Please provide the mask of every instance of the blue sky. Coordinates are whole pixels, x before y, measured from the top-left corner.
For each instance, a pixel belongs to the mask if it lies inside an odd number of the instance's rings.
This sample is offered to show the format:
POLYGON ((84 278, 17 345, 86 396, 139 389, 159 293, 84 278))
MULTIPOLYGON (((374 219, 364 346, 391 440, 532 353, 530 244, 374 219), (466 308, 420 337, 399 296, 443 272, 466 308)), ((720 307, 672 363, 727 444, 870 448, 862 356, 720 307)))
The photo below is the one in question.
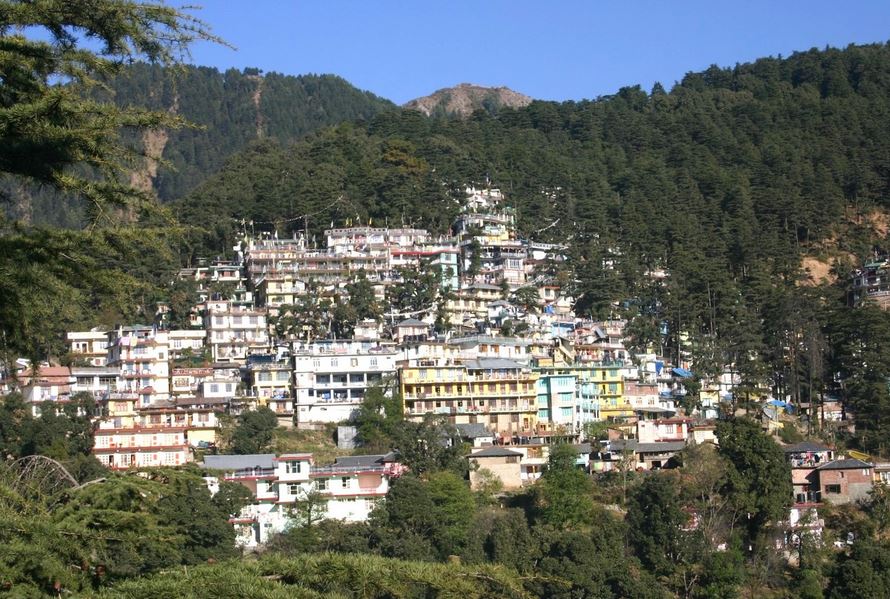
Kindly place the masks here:
POLYGON ((687 72, 702 70, 713 64, 728 66, 770 55, 787 55, 798 49, 890 41, 890 0, 849 2, 815 0, 683 1, 458 0, 431 2, 372 0, 341 2, 333 0, 198 0, 204 8, 196 13, 218 34, 236 47, 237 51, 201 42, 193 48, 193 63, 225 69, 251 67, 288 74, 334 73, 362 88, 400 103, 461 82, 506 86, 536 98, 554 100, 576 100, 614 93, 622 86, 640 84, 648 91, 656 80, 669 87, 687 72))

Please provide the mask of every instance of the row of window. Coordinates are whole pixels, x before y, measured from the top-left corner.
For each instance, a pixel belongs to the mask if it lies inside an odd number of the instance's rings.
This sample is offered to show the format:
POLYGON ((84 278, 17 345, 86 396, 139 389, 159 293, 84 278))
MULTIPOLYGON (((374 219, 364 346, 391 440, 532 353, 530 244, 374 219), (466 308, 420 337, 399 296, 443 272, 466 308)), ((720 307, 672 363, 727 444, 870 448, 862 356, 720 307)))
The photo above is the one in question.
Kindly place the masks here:
MULTIPOLYGON (((324 360, 332 367, 338 367, 340 358, 329 358, 324 360)), ((317 369, 322 367, 322 358, 313 358, 312 363, 313 368, 317 369)), ((359 363, 359 357, 349 358, 349 365, 353 367, 358 367, 359 363)), ((378 361, 377 357, 369 357, 368 360, 369 366, 374 367, 378 366, 378 361)))
MULTIPOLYGON (((257 316, 239 316, 231 316, 231 324, 245 324, 256 325, 260 324, 257 316)), ((218 326, 225 326, 227 323, 228 317, 222 316, 215 316, 212 323, 218 326)))
POLYGON ((278 371, 276 372, 258 372, 256 375, 256 380, 260 382, 267 382, 275 380, 280 381, 290 381, 290 371, 278 371))
MULTIPOLYGON (((332 489, 337 479, 315 479, 315 488, 319 491, 324 491, 332 489)), ((302 485, 298 483, 291 483, 287 485, 289 494, 296 497, 302 493, 302 485)), ((339 488, 346 489, 350 488, 350 477, 343 477, 339 479, 339 488)))

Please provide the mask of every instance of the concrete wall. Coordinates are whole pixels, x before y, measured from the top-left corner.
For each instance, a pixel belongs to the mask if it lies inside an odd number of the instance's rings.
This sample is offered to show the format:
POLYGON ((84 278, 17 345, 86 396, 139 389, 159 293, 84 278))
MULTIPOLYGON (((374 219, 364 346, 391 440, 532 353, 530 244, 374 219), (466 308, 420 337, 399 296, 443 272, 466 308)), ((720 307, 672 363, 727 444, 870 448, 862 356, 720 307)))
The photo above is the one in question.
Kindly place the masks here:
POLYGON ((470 458, 472 463, 478 464, 478 470, 471 470, 470 475, 471 489, 477 490, 480 483, 479 471, 484 469, 489 471, 493 474, 502 482, 504 490, 517 489, 522 486, 521 477, 520 460, 520 456, 511 457, 470 458), (509 464, 508 460, 515 460, 509 464))

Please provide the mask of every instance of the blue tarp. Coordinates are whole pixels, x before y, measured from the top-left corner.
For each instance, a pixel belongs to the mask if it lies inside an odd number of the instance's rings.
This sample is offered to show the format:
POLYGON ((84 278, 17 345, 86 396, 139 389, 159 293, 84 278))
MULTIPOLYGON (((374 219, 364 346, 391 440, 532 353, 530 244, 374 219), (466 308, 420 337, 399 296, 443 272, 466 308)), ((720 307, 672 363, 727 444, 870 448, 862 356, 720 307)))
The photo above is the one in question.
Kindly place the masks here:
POLYGON ((673 368, 672 373, 682 378, 690 378, 693 376, 692 372, 686 369, 682 368, 673 368))

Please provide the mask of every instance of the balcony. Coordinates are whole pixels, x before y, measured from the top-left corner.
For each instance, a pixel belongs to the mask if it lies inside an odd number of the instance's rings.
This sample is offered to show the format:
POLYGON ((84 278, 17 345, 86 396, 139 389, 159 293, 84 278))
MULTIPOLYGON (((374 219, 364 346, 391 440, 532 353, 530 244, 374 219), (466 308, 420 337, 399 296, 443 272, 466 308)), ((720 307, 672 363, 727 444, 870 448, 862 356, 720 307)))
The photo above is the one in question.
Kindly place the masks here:
MULTIPOLYGON (((267 478, 276 479, 277 475, 275 468, 248 468, 235 471, 229 471, 225 473, 224 478, 227 480, 248 479, 267 478)), ((272 496, 277 498, 277 494, 272 493, 272 496)))

